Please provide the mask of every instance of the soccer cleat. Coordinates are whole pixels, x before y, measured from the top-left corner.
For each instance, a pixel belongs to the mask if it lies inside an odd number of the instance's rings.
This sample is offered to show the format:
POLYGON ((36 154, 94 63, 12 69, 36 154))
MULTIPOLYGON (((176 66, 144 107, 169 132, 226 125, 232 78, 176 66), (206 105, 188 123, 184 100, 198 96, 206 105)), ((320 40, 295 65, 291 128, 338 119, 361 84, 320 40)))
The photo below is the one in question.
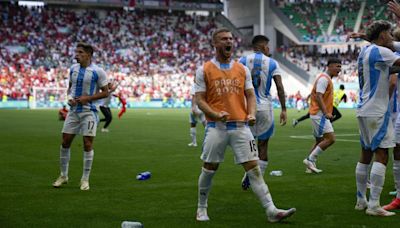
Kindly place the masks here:
POLYGON ((314 173, 307 167, 305 171, 305 173, 312 174, 310 173, 314 173))
POLYGON ((196 216, 196 220, 199 221, 209 221, 210 219, 207 214, 207 208, 198 208, 197 211, 196 216))
POLYGON ((390 194, 388 195, 395 196, 397 195, 397 191, 395 190, 388 193, 390 194))
POLYGON ((103 128, 102 127, 101 132, 109 132, 109 129, 105 128, 103 128))
POLYGON ((361 199, 359 198, 358 197, 357 202, 355 206, 355 210, 359 210, 360 211, 364 210, 368 207, 368 203, 365 199, 361 199))
POLYGON ((319 169, 318 169, 315 164, 315 162, 310 160, 307 158, 303 160, 303 162, 307 167, 309 169, 314 173, 320 173, 323 171, 319 169))
POLYGON ((299 123, 297 119, 293 119, 292 124, 293 127, 296 127, 298 123, 299 123))
POLYGON ((396 198, 389 204, 384 206, 383 209, 386 210, 393 210, 400 209, 400 198, 396 198))
POLYGON ((274 209, 276 210, 272 213, 268 213, 267 211, 267 217, 268 221, 272 223, 279 222, 286 218, 290 217, 292 215, 296 212, 296 208, 291 208, 287 210, 278 209, 274 209))
POLYGON ((197 147, 197 143, 194 143, 192 142, 187 145, 190 147, 197 147))
POLYGON ((80 187, 81 190, 85 191, 90 189, 89 185, 89 181, 87 180, 81 180, 80 187))
POLYGON ((68 177, 64 176, 59 176, 56 181, 52 184, 53 186, 53 187, 57 188, 61 187, 61 185, 69 183, 68 182, 68 177))
POLYGON ((371 208, 367 208, 366 213, 367 215, 378 216, 385 217, 392 216, 393 216, 397 213, 391 212, 390 212, 386 210, 379 206, 377 207, 371 208))
POLYGON ((250 186, 249 176, 248 178, 247 174, 246 173, 242 179, 241 186, 243 190, 248 190, 250 186))

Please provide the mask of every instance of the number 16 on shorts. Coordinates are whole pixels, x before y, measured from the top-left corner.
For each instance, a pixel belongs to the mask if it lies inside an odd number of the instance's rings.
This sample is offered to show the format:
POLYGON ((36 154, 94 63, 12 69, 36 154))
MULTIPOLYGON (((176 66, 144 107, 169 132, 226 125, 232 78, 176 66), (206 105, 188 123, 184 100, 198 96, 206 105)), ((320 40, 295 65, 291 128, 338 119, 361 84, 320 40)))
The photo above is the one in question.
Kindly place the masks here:
POLYGON ((249 143, 250 148, 250 152, 255 156, 258 156, 257 146, 255 140, 250 140, 249 143))

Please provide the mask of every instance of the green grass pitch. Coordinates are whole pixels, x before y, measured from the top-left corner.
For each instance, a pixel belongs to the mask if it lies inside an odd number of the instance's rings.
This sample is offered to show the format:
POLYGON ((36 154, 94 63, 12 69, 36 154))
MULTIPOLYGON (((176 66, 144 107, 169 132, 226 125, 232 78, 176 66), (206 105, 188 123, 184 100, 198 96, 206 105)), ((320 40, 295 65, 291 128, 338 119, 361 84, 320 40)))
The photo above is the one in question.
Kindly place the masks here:
MULTIPOLYGON (((61 135, 62 122, 57 121, 57 110, 0 110, 0 227, 120 227, 122 220, 141 221, 146 228, 153 227, 327 227, 396 227, 400 221, 399 215, 388 218, 367 217, 364 212, 355 211, 355 166, 359 157, 358 129, 354 110, 342 110, 343 118, 334 124, 337 142, 319 157, 318 166, 325 171, 318 175, 306 174, 302 161, 308 153, 312 144, 310 120, 306 120, 295 128, 291 127, 291 120, 306 113, 289 110, 288 125, 283 127, 276 123, 275 134, 270 143, 269 155, 270 163, 265 177, 276 205, 281 208, 296 207, 297 213, 282 224, 268 224, 262 207, 251 191, 242 191, 240 184, 243 173, 242 167, 234 164, 231 149, 227 150, 225 159, 213 180, 213 186, 209 200, 209 214, 211 221, 203 223, 195 222, 195 215, 197 200, 197 183, 201 165, 200 154, 201 147, 189 148, 188 110, 160 110, 156 109, 144 110, 134 110, 130 109, 122 119, 115 118, 117 110, 113 110, 114 117, 109 133, 102 133, 98 130, 94 145, 95 154, 90 183, 92 188, 87 192, 79 191, 79 182, 82 172, 82 136, 77 136, 71 148, 70 182, 62 188, 54 189, 51 184, 59 174, 59 150, 61 135), (146 181, 139 181, 135 179, 136 174, 148 170, 152 172, 152 178, 146 181), (273 170, 283 170, 283 176, 278 177, 267 174, 273 170)), ((387 194, 394 189, 391 161, 387 169, 386 182, 381 198, 381 204, 388 203, 392 198, 387 194)), ((201 146, 204 130, 198 125, 198 141, 201 146)))

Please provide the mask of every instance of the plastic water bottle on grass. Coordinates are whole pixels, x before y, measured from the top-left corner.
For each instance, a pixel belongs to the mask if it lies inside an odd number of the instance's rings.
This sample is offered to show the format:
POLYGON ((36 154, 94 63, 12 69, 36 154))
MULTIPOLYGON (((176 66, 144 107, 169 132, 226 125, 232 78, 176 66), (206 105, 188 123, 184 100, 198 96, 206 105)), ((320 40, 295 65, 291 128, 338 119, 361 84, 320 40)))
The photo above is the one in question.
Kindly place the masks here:
POLYGON ((270 174, 272 176, 282 176, 283 174, 284 173, 280 170, 273 170, 275 171, 271 171, 270 174))
POLYGON ((146 180, 150 178, 151 176, 151 172, 147 171, 145 172, 139 173, 136 177, 137 180, 146 180))
POLYGON ((142 228, 144 227, 142 223, 133 221, 123 221, 121 225, 121 228, 142 228))

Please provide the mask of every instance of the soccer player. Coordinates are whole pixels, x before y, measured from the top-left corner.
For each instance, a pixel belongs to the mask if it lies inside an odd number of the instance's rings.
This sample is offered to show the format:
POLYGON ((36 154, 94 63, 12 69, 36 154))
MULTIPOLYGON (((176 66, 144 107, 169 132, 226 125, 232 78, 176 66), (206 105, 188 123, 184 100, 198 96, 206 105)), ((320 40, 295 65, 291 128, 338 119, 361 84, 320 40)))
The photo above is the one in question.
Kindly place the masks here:
MULTIPOLYGON (((248 67, 251 72, 252 80, 256 97, 256 121, 255 125, 250 127, 252 134, 257 140, 259 156, 258 164, 261 170, 261 173, 263 177, 268 164, 268 142, 274 131, 274 118, 272 102, 270 91, 272 80, 274 80, 277 89, 279 100, 281 105, 280 122, 282 126, 286 124, 287 118, 284 87, 283 86, 281 76, 281 71, 278 63, 273 59, 269 57, 269 48, 268 46, 269 40, 266 36, 260 35, 256 35, 252 41, 253 53, 240 59, 240 63, 248 67)), ((242 179, 242 189, 247 190, 250 184, 249 179, 245 173, 242 179)))
POLYGON ((59 109, 58 116, 59 116, 59 120, 65 121, 63 120, 65 120, 68 113, 68 108, 67 110, 66 105, 63 105, 63 108, 59 109))
POLYGON ((121 109, 118 114, 118 115, 119 120, 126 111, 126 104, 127 104, 126 100, 123 96, 121 92, 117 95, 112 95, 118 98, 121 105, 122 105, 121 109))
POLYGON ((267 219, 271 222, 278 222, 290 216, 297 210, 293 208, 286 210, 277 209, 274 204, 267 185, 266 185, 262 176, 261 171, 257 163, 258 158, 257 149, 254 138, 248 126, 255 124, 256 101, 250 73, 247 67, 231 59, 233 51, 233 38, 229 29, 221 28, 213 32, 212 37, 212 44, 215 50, 215 57, 211 60, 206 62, 196 72, 196 97, 199 108, 205 113, 207 120, 207 125, 201 158, 204 162, 198 182, 198 206, 196 218, 199 221, 208 221, 207 208, 207 203, 212 183, 212 180, 220 163, 224 161, 225 148, 229 145, 233 148, 236 163, 242 165, 247 173, 253 190, 261 202, 266 211, 267 219))
MULTIPOLYGON (((309 112, 308 111, 307 114, 304 115, 297 119, 293 119, 292 126, 295 127, 301 122, 311 117, 310 116, 309 112)), ((311 94, 309 94, 306 99, 307 103, 310 100, 311 94)))
POLYGON ((383 188, 385 177, 386 167, 388 160, 388 148, 395 147, 393 125, 390 119, 390 110, 389 101, 391 92, 390 89, 396 86, 390 83, 389 68, 393 66, 400 66, 400 57, 395 55, 392 50, 394 49, 393 40, 390 23, 385 21, 374 21, 367 29, 367 38, 372 44, 363 48, 360 53, 358 59, 358 71, 360 90, 360 94, 357 109, 357 116, 360 132, 361 152, 361 156, 356 168, 357 202, 355 208, 357 210, 362 210, 366 209, 366 214, 377 216, 393 216, 395 213, 387 211, 380 206, 380 195, 383 188), (368 174, 368 167, 375 154, 375 160, 372 165, 370 173, 370 180, 371 184, 369 201, 367 202, 366 194, 368 174))
POLYGON ((347 96, 345 92, 344 93, 345 88, 343 84, 342 83, 339 87, 339 89, 334 91, 333 111, 332 113, 333 117, 333 118, 331 122, 333 122, 332 123, 337 120, 341 118, 342 116, 338 109, 339 104, 343 101, 344 102, 346 103, 347 101, 347 96))
POLYGON ((93 143, 98 122, 98 115, 94 101, 109 96, 108 83, 105 71, 103 69, 92 63, 93 47, 85 43, 78 43, 75 52, 75 58, 78 64, 73 64, 70 70, 68 93, 68 102, 71 108, 68 114, 62 130, 62 144, 60 150, 60 168, 61 174, 53 184, 55 188, 60 187, 68 182, 68 171, 70 156, 70 146, 76 134, 83 134, 83 173, 80 185, 80 190, 89 190, 89 177, 92 165, 94 153, 93 147, 93 143))
MULTIPOLYGON (((395 74, 393 78, 396 79, 397 86, 397 90, 394 91, 391 98, 391 110, 392 110, 391 114, 392 120, 395 119, 394 124, 395 129, 395 133, 396 145, 393 150, 393 172, 395 187, 395 191, 392 191, 388 194, 396 196, 390 203, 382 208, 386 210, 391 210, 400 209, 400 117, 398 114, 398 97, 400 90, 400 73, 397 74, 395 74)), ((400 41, 400 28, 396 28, 393 32, 394 40, 396 41, 400 41)), ((399 55, 399 52, 397 50, 396 55, 399 55)))
MULTIPOLYGON (((347 96, 344 91, 345 87, 341 84, 339 88, 339 90, 335 90, 334 93, 333 97, 334 97, 333 105, 333 109, 332 114, 333 118, 331 121, 331 123, 341 118, 342 116, 338 109, 337 109, 339 105, 342 101, 347 102, 347 96)), ((293 119, 292 126, 295 127, 301 122, 309 118, 310 118, 310 116, 309 111, 308 113, 304 115, 297 119, 293 119)), ((307 100, 309 99, 311 95, 310 94, 307 98, 307 100)))
POLYGON ((101 111, 104 116, 104 118, 100 119, 100 122, 106 121, 102 129, 101 128, 101 132, 109 132, 109 131, 108 127, 112 120, 112 114, 111 110, 109 106, 111 101, 112 95, 112 91, 113 93, 116 89, 118 87, 114 84, 110 82, 109 84, 108 82, 109 95, 105 98, 101 100, 102 104, 99 107, 101 111))
POLYGON ((190 125, 190 130, 191 142, 187 145, 190 146, 197 147, 197 132, 196 130, 197 120, 200 120, 204 126, 206 125, 206 121, 204 113, 200 110, 197 104, 195 94, 195 86, 194 83, 191 89, 192 100, 191 105, 191 110, 189 119, 190 125))
POLYGON ((317 76, 311 94, 311 101, 309 111, 313 129, 313 134, 316 140, 308 157, 306 157, 303 161, 307 168, 306 172, 319 173, 323 171, 319 169, 316 166, 317 157, 330 146, 335 142, 335 137, 334 130, 331 123, 333 107, 333 87, 332 78, 337 77, 341 70, 341 60, 336 58, 330 58, 327 63, 327 71, 317 76))

